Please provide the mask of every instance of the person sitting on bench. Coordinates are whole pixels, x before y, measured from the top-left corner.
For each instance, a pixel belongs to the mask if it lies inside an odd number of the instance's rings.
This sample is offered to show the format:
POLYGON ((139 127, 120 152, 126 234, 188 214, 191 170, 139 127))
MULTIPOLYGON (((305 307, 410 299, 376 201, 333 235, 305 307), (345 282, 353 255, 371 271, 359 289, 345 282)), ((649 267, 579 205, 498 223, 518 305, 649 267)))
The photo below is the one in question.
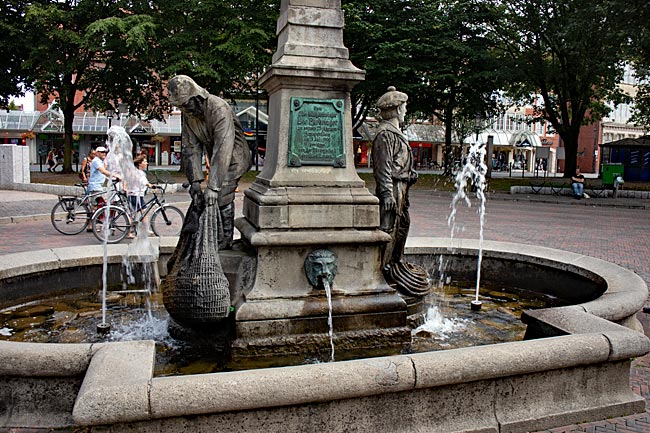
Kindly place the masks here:
POLYGON ((573 192, 573 194, 576 199, 580 199, 583 197, 584 183, 584 177, 581 173, 579 167, 577 167, 575 175, 571 179, 571 185, 573 192))

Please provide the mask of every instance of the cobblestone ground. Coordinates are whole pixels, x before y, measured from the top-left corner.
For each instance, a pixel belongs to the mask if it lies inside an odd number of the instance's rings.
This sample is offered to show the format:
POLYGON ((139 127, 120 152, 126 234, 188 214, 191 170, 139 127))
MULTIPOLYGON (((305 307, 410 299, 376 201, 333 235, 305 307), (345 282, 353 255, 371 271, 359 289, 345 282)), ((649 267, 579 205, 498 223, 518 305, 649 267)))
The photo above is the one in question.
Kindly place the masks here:
MULTIPOLYGON (((523 201, 499 198, 488 198, 484 222, 484 239, 537 245, 565 250, 595 257, 612 262, 636 272, 650 286, 650 212, 646 209, 637 209, 591 206, 585 201, 550 203, 523 201)), ((450 237, 451 231, 446 219, 450 212, 450 195, 416 190, 411 192, 411 236, 450 237)), ((562 427, 541 431, 536 433, 611 432, 650 432, 650 414, 646 412, 638 415, 562 427)), ((478 239, 479 228, 478 203, 474 202, 470 208, 463 204, 458 207, 454 237, 478 239)), ((646 399, 650 400, 650 354, 634 361, 630 376, 630 385, 633 391, 646 399)), ((644 326, 646 335, 650 335, 650 321, 647 314, 639 313, 639 318, 644 326)))
MULTIPOLYGON (((650 210, 625 207, 592 206, 597 202, 565 200, 561 202, 546 202, 537 196, 529 198, 525 196, 514 200, 512 196, 489 196, 486 208, 484 235, 485 240, 513 242, 544 246, 592 256, 615 263, 636 272, 650 286, 650 210)), ((73 236, 64 236, 55 231, 46 216, 33 220, 26 220, 18 223, 0 224, 0 255, 46 248, 97 244, 97 240, 89 232, 73 236)), ((447 223, 451 199, 451 194, 414 189, 411 193, 411 236, 450 237, 451 230, 447 223)), ((600 432, 650 432, 650 414, 646 412, 638 415, 556 428, 537 433, 600 432)), ((471 208, 461 205, 456 218, 455 237, 468 238, 479 238, 479 221, 476 203, 471 208)), ((648 400, 650 396, 650 355, 634 361, 630 376, 630 386, 634 391, 648 400)), ((0 215, 5 211, 18 214, 32 213, 47 214, 54 202, 44 207, 43 203, 26 202, 9 204, 0 202, 0 215)), ((650 321, 647 314, 638 313, 647 335, 650 335, 650 321)), ((235 202, 240 214, 243 197, 240 192, 235 202)))

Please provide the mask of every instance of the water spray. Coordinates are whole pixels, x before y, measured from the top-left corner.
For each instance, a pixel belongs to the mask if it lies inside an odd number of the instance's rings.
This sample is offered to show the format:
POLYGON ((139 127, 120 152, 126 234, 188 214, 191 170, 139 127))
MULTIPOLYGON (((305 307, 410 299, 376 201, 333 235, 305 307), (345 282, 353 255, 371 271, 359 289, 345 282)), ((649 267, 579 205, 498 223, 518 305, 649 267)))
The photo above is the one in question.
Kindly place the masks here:
POLYGON ((448 225, 452 225, 452 238, 453 236, 457 204, 461 199, 471 208, 471 203, 466 193, 468 188, 475 189, 477 197, 479 201, 479 209, 478 211, 480 220, 479 243, 476 283, 476 295, 470 306, 472 311, 480 311, 482 303, 479 300, 479 293, 482 258, 483 230, 484 225, 485 205, 485 195, 487 166, 484 161, 486 154, 486 146, 477 140, 469 149, 466 162, 459 172, 457 173, 455 182, 457 191, 454 195, 451 206, 452 210, 448 219, 448 225))

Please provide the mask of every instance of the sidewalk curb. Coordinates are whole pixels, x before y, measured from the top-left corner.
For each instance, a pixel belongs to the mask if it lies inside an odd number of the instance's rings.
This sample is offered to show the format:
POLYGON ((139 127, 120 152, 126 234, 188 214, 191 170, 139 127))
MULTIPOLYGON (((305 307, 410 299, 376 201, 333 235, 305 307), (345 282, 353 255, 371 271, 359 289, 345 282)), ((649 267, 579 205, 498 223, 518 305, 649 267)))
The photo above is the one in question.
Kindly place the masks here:
POLYGON ((632 199, 624 199, 622 200, 630 200, 630 203, 612 202, 612 198, 594 198, 579 200, 575 200, 566 195, 567 200, 548 198, 533 198, 525 194, 514 194, 510 195, 506 194, 493 194, 488 196, 488 200, 516 201, 536 203, 555 204, 560 204, 572 206, 581 206, 604 207, 614 208, 637 209, 646 210, 650 209, 650 200, 647 200, 647 203, 641 203, 632 199))
POLYGON ((30 221, 35 221, 50 220, 50 214, 35 214, 33 215, 26 215, 6 217, 0 217, 0 225, 7 224, 18 223, 30 221))

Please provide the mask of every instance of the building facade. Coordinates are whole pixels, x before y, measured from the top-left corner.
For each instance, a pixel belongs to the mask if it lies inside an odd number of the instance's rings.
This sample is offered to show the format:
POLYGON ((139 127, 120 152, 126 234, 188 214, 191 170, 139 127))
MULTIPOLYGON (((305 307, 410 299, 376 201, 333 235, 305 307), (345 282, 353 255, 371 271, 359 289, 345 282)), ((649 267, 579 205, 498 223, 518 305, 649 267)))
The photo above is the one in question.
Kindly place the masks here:
MULTIPOLYGON (((79 110, 75 114, 73 125, 73 168, 79 168, 81 159, 94 147, 105 142, 106 132, 110 126, 123 126, 133 141, 135 153, 146 152, 150 164, 163 166, 180 164, 181 144, 181 112, 175 110, 165 116, 164 120, 145 120, 123 113, 103 113, 79 110)), ((64 140, 63 115, 54 105, 46 106, 38 103, 37 110, 32 112, 18 111, 8 111, 0 112, 0 144, 13 144, 27 146, 29 150, 30 164, 45 164, 48 151, 62 149, 64 140)), ((241 122, 247 139, 252 149, 258 142, 258 147, 264 148, 268 119, 266 112, 266 105, 257 104, 253 101, 238 101, 233 108, 241 122)))

